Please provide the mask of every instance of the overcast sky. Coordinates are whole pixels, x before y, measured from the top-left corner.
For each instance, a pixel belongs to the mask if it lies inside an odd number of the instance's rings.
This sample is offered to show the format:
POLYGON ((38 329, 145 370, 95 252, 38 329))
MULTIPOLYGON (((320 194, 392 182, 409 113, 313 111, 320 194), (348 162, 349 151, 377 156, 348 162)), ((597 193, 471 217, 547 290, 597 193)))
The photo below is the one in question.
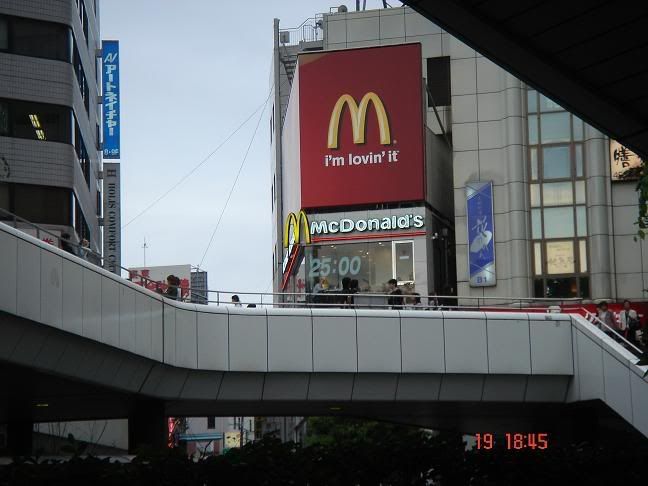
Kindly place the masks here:
MULTIPOLYGON (((340 4, 333 1, 265 0, 237 1, 191 0, 102 0, 101 5, 101 38, 120 40, 121 78, 122 225, 126 223, 177 182, 212 151, 265 100, 268 94, 273 38, 273 18, 280 18, 282 28, 296 27, 304 20, 340 4)), ((146 265, 199 264, 258 121, 258 114, 207 162, 180 186, 124 230, 122 237, 122 266, 139 266, 143 264, 143 244, 145 236, 149 247, 146 254, 146 265)), ((269 114, 267 107, 238 184, 202 267, 209 272, 209 289, 270 291, 272 274, 269 114)), ((366 7, 378 8, 382 2, 369 0, 366 7)))

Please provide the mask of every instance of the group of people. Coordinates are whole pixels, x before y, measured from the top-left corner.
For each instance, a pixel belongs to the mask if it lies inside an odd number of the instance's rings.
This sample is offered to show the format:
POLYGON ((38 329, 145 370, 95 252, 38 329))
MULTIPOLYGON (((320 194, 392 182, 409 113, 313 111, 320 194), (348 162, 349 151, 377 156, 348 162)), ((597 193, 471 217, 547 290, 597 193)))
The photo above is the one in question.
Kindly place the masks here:
POLYGON ((611 336, 616 337, 615 334, 624 338, 636 346, 640 347, 646 345, 646 335, 643 331, 640 317, 635 309, 632 309, 632 303, 628 300, 623 301, 623 309, 620 311, 617 319, 614 314, 609 308, 607 301, 600 302, 597 306, 597 316, 599 320, 598 327, 611 336))

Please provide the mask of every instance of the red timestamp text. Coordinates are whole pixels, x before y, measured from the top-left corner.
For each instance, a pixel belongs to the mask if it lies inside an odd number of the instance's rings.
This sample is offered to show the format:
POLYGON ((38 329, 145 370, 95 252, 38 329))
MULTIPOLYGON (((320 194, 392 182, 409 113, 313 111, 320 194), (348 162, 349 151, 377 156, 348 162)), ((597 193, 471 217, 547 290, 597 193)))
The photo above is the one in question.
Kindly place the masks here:
POLYGON ((490 450, 494 448, 496 444, 505 445, 507 450, 546 450, 549 446, 549 433, 522 433, 508 432, 502 435, 496 435, 492 433, 475 433, 476 445, 477 450, 490 450))

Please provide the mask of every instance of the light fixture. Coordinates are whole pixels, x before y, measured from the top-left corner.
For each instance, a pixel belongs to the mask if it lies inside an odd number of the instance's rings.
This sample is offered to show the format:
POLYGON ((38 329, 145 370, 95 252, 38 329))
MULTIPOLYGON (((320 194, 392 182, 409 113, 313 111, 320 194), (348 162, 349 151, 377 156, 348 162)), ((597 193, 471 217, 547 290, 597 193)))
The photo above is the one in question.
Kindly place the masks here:
POLYGON ((41 127, 41 125, 37 114, 30 114, 29 116, 32 126, 36 129, 40 129, 41 127))
POLYGON ((36 132, 36 134, 39 140, 46 140, 46 137, 44 131, 41 129, 37 129, 36 132))
POLYGON ((329 407, 329 410, 332 411, 341 411, 342 409, 342 407, 337 406, 336 406, 329 407))

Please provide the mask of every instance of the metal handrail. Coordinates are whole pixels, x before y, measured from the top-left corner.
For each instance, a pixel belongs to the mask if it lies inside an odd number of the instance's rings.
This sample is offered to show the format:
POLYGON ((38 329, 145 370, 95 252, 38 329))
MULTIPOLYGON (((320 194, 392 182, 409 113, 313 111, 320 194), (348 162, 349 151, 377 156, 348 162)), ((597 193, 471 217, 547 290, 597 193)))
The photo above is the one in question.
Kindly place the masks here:
MULTIPOLYGON (((41 232, 57 239, 59 243, 58 247, 60 247, 62 242, 69 244, 78 250, 77 256, 84 257, 80 255, 89 255, 94 257, 101 261, 103 258, 101 254, 88 247, 85 247, 70 239, 65 238, 50 231, 33 222, 27 220, 0 207, 0 214, 7 216, 14 222, 14 228, 19 229, 17 223, 25 224, 30 226, 36 230, 37 239, 40 239, 41 232)), ((1 218, 0 222, 4 222, 1 218)))
POLYGON ((641 357, 644 352, 639 348, 620 334, 614 329, 601 320, 597 315, 585 308, 580 309, 585 313, 587 320, 594 319, 599 325, 596 327, 602 328, 602 326, 609 330, 612 334, 613 339, 618 339, 623 340, 624 344, 634 349, 641 357))

